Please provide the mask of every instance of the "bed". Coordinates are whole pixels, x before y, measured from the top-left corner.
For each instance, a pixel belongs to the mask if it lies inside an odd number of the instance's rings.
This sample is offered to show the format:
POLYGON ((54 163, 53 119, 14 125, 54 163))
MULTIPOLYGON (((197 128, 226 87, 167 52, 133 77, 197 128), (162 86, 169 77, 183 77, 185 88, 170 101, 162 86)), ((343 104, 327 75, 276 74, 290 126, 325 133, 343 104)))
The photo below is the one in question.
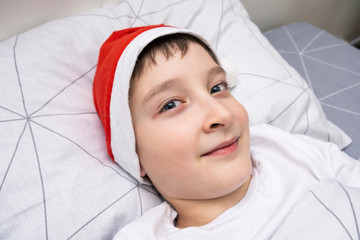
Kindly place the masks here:
POLYGON ((344 149, 346 153, 354 158, 359 159, 360 155, 360 113, 360 94, 359 96, 360 86, 359 78, 360 74, 360 51, 346 42, 308 23, 301 22, 283 26, 264 33, 264 35, 290 65, 296 69, 309 85, 319 100, 326 115, 329 120, 334 123, 347 133, 352 139, 352 143, 344 149))
POLYGON ((303 134, 334 143, 353 158, 360 159, 360 51, 347 43, 316 27, 306 23, 297 23, 270 30, 263 35, 258 28, 250 19, 246 10, 238 0, 223 1, 217 0, 208 5, 205 0, 187 1, 160 1, 155 5, 147 1, 128 0, 115 5, 107 5, 91 11, 52 21, 0 42, 0 160, 0 239, 62 239, 110 239, 122 227, 162 201, 156 190, 149 186, 140 184, 111 160, 107 154, 102 126, 94 108, 92 96, 92 82, 96 67, 99 48, 112 31, 126 27, 153 24, 160 22, 191 29, 203 35, 220 57, 225 57, 235 65, 238 73, 238 84, 232 93, 248 109, 251 124, 269 123, 296 134, 303 134), (186 18, 177 13, 187 12, 186 18))

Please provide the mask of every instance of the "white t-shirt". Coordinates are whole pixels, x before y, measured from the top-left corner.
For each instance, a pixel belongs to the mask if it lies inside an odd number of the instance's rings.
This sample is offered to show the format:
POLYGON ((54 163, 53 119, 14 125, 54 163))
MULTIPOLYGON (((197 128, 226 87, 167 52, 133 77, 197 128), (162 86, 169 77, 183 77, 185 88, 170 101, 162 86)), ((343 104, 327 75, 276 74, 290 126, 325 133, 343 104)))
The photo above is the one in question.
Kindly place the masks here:
POLYGON ((253 176, 246 195, 239 203, 232 207, 208 224, 198 227, 190 227, 182 229, 176 228, 173 223, 177 215, 176 211, 166 202, 150 210, 139 219, 121 229, 113 239, 156 239, 160 240, 193 239, 204 239, 209 240, 214 239, 270 239, 282 223, 296 203, 305 193, 323 179, 333 178, 346 185, 360 188, 360 162, 349 157, 338 149, 336 145, 317 140, 301 135, 294 135, 268 125, 260 125, 251 128, 251 156, 253 164, 253 176))

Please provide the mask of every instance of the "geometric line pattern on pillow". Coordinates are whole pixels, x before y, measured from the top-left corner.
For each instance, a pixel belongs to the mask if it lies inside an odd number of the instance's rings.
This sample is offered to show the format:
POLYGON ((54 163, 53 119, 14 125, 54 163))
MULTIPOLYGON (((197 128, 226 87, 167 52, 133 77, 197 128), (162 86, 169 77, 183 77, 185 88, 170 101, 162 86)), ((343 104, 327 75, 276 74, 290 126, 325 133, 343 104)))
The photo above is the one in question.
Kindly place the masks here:
MULTIPOLYGON (((38 126, 50 133, 58 136, 82 151, 87 155, 86 161, 94 159, 103 166, 110 170, 112 182, 116 176, 120 177, 122 188, 129 185, 125 192, 119 191, 107 200, 101 200, 107 204, 95 212, 93 216, 88 216, 89 220, 77 229, 75 229, 74 233, 66 237, 69 239, 73 237, 98 217, 106 211, 112 211, 110 207, 118 207, 117 204, 130 193, 137 193, 129 199, 136 204, 130 209, 134 210, 137 204, 139 208, 139 217, 149 206, 141 201, 153 198, 156 200, 150 200, 154 202, 159 198, 157 193, 149 186, 139 185, 137 181, 130 176, 116 165, 111 162, 102 161, 83 146, 65 135, 41 123, 41 119, 46 119, 50 121, 55 117, 72 116, 70 117, 92 115, 91 119, 97 119, 97 113, 92 109, 80 109, 85 111, 74 112, 70 109, 63 108, 64 111, 46 114, 40 114, 43 109, 58 97, 64 94, 78 83, 82 81, 92 81, 96 65, 93 66, 87 71, 79 77, 64 86, 55 94, 48 99, 43 100, 43 104, 39 108, 32 112, 28 110, 27 106, 31 105, 31 101, 27 101, 27 96, 30 93, 23 90, 24 81, 22 79, 22 66, 18 62, 17 55, 17 45, 19 36, 16 36, 13 47, 13 62, 15 70, 18 89, 19 94, 14 94, 19 96, 17 103, 10 107, 0 106, 4 111, 1 115, 0 124, 16 122, 19 129, 19 135, 15 135, 13 148, 8 148, 9 161, 2 160, 2 168, 5 172, 1 172, 0 193, 0 206, 6 206, 12 203, 2 202, 4 194, 11 190, 6 188, 7 180, 12 184, 11 177, 14 161, 23 161, 26 159, 16 159, 18 151, 22 151, 23 146, 22 141, 29 143, 24 147, 28 148, 23 152, 33 151, 33 155, 36 161, 34 163, 36 166, 31 174, 39 180, 40 197, 32 208, 37 208, 36 212, 32 213, 32 216, 42 215, 42 219, 38 224, 43 226, 44 238, 59 237, 58 232, 55 236, 48 232, 51 227, 56 233, 58 226, 49 226, 49 213, 51 209, 48 204, 49 198, 46 186, 47 184, 44 172, 44 160, 41 156, 42 154, 40 149, 42 144, 38 144, 39 140, 37 137, 38 126), (124 184, 124 180, 128 181, 131 184, 124 184), (12 114, 6 114, 7 111, 12 114), (27 141, 23 139, 27 137, 27 141), (42 205, 42 207, 35 206, 42 205)), ((17 220, 6 214, 9 210, 0 208, 2 214, 1 225, 6 226, 9 222, 17 220)), ((92 104, 92 98, 86 99, 91 107, 92 104)), ((109 223, 109 226, 114 226, 114 223, 109 223)), ((136 216, 136 211, 131 215, 136 216)), ((5 199, 9 201, 15 199, 5 199)), ((123 225, 118 225, 118 229, 123 225)), ((5 130, 3 126, 1 131, 5 130)), ((109 235, 106 232, 104 236, 109 235)), ((4 237, 7 235, 0 234, 4 237)), ((50 162, 50 159, 45 160, 50 162)), ((28 194, 35 194, 33 192, 28 194)))
POLYGON ((360 119, 360 51, 343 40, 339 39, 324 31, 308 23, 295 23, 284 26, 280 28, 271 30, 264 34, 285 59, 303 76, 318 98, 328 119, 333 122, 347 133, 353 140, 352 144, 344 150, 351 156, 357 159, 360 158, 360 119))
MULTIPOLYGON (((251 78, 251 77, 255 77, 258 79, 262 79, 269 82, 269 84, 268 88, 276 88, 278 84, 282 85, 286 85, 287 87, 294 88, 296 92, 293 97, 293 100, 287 103, 288 105, 284 106, 284 107, 281 111, 266 122, 268 124, 273 124, 278 118, 282 117, 282 113, 283 114, 296 103, 296 101, 306 93, 307 97, 307 98, 311 98, 311 96, 308 92, 309 88, 310 89, 308 85, 303 86, 299 86, 299 84, 295 84, 291 82, 286 82, 286 78, 285 80, 281 80, 273 78, 267 76, 263 76, 258 74, 248 73, 239 73, 238 75, 242 78, 246 77, 251 78), (300 92, 296 91, 300 89, 300 92)), ((305 112, 306 120, 306 125, 310 125, 310 120, 308 117, 307 111, 305 112)), ((307 134, 307 128, 305 128, 303 134, 307 134)), ((252 96, 250 97, 256 99, 256 94, 252 96)), ((259 92, 268 90, 269 89, 264 89, 259 91, 259 92)))

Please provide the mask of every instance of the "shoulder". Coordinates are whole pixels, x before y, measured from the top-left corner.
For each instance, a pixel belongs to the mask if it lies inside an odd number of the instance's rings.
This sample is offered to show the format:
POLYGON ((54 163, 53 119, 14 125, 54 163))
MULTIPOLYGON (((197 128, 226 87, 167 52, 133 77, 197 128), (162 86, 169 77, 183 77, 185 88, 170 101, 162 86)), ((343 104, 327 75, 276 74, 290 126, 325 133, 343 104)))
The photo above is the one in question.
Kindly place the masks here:
POLYGON ((354 169, 347 172, 353 172, 357 169, 359 169, 360 162, 351 158, 343 152, 333 143, 320 140, 307 136, 299 134, 293 134, 273 126, 262 124, 250 128, 250 132, 251 136, 250 141, 250 148, 253 159, 261 165, 268 164, 282 166, 291 165, 297 168, 301 168, 312 173, 320 179, 325 178, 337 178, 339 174, 345 167, 354 169))
POLYGON ((158 239, 157 235, 159 232, 165 231, 169 224, 172 223, 177 214, 173 208, 166 202, 165 202, 151 209, 147 212, 141 217, 131 223, 127 225, 118 232, 114 238, 115 240, 136 239, 158 239))
POLYGON ((302 134, 297 134, 291 133, 280 128, 272 125, 266 124, 257 124, 259 125, 254 125, 250 127, 250 131, 252 139, 270 139, 278 141, 288 140, 289 138, 294 140, 307 141, 308 139, 312 139, 317 140, 313 138, 302 134))
POLYGON ((279 166, 283 169, 288 168, 299 168, 311 170, 311 172, 320 170, 319 174, 323 175, 324 164, 323 159, 326 159, 328 154, 326 149, 319 151, 317 144, 322 144, 308 137, 287 132, 279 128, 270 125, 262 124, 250 128, 250 150, 252 159, 259 165, 265 166, 269 165, 274 166, 279 166))
POLYGON ((250 129, 250 148, 251 156, 254 166, 262 173, 272 171, 276 172, 280 171, 285 173, 293 171, 298 171, 302 169, 306 171, 310 170, 312 172, 316 171, 316 169, 323 169, 320 159, 321 157, 314 151, 315 147, 309 147, 310 144, 308 139, 298 135, 292 134, 281 129, 270 125, 262 124, 260 125, 252 126, 250 129))
POLYGON ((254 147, 259 146, 264 147, 264 145, 270 148, 275 148, 278 150, 286 151, 287 149, 292 151, 299 151, 305 154, 312 155, 316 157, 322 156, 330 151, 340 151, 340 149, 333 143, 320 140, 301 134, 296 134, 290 133, 277 127, 266 124, 259 124, 261 125, 252 126, 250 129, 251 139, 251 143, 254 147))

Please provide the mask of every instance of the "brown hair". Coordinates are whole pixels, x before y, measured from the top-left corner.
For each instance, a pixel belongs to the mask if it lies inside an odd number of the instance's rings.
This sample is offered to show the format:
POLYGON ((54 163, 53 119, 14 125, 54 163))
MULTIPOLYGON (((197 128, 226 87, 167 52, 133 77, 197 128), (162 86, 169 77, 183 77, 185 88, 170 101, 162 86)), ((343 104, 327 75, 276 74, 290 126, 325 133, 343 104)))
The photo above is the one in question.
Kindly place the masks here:
POLYGON ((215 54, 208 45, 198 38, 192 35, 185 33, 176 33, 173 34, 162 36, 154 40, 147 45, 138 56, 131 78, 130 83, 129 97, 133 96, 132 95, 132 88, 133 82, 138 80, 141 76, 145 69, 152 66, 157 64, 155 58, 156 58, 156 54, 161 53, 168 59, 174 55, 176 51, 180 51, 182 57, 188 52, 189 43, 194 43, 198 44, 204 48, 209 54, 214 61, 218 64, 220 64, 215 54))

